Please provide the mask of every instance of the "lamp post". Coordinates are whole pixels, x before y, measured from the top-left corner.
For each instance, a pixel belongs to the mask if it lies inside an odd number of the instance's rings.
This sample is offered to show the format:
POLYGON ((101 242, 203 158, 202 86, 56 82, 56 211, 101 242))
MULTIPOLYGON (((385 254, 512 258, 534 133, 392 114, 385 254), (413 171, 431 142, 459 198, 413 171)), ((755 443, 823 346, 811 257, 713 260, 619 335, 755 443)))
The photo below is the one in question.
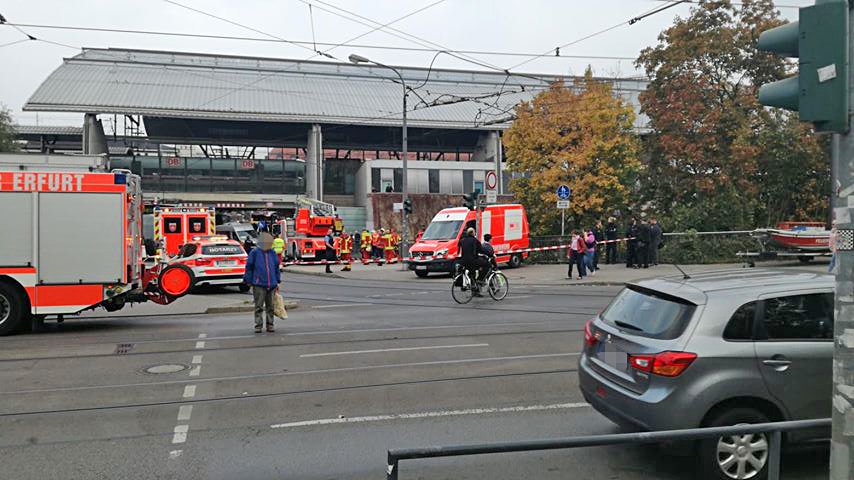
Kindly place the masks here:
POLYGON ((350 54, 349 61, 356 64, 370 63, 393 71, 399 76, 403 89, 402 130, 402 183, 401 187, 403 208, 402 209, 402 242, 401 255, 404 259, 408 257, 408 237, 409 233, 408 222, 408 215, 406 209, 408 194, 407 183, 408 185, 408 168, 407 164, 408 158, 407 113, 407 89, 403 75, 396 68, 377 62, 356 54, 350 54))

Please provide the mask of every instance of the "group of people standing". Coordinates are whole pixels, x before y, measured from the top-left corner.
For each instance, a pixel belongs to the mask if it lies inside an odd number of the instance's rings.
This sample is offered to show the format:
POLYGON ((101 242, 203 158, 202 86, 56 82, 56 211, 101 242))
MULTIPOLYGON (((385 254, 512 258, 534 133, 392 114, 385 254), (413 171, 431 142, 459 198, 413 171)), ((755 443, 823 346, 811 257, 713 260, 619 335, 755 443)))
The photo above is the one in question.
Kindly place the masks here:
MULTIPOLYGON (((600 254, 604 248, 605 256, 605 264, 614 264, 618 263, 619 228, 614 217, 610 217, 606 225, 600 220, 592 228, 581 230, 572 230, 567 256, 569 261, 568 277, 572 279, 574 266, 578 273, 577 279, 582 279, 588 275, 593 276, 599 268, 600 254)), ((640 224, 634 217, 630 219, 623 238, 626 239, 626 268, 647 268, 651 265, 658 265, 658 250, 664 246, 662 227, 654 216, 647 222, 645 216, 641 216, 640 224)))
MULTIPOLYGON (((331 228, 324 239, 326 249, 325 259, 329 261, 341 260, 344 264, 342 271, 351 271, 353 256, 355 247, 358 246, 359 254, 359 260, 364 264, 370 263, 373 259, 379 267, 384 263, 395 264, 398 260, 398 249, 402 236, 393 228, 389 229, 381 228, 373 231, 366 230, 352 234, 342 231, 339 237, 337 247, 334 232, 331 228)), ((332 273, 330 264, 326 264, 326 273, 332 273)))

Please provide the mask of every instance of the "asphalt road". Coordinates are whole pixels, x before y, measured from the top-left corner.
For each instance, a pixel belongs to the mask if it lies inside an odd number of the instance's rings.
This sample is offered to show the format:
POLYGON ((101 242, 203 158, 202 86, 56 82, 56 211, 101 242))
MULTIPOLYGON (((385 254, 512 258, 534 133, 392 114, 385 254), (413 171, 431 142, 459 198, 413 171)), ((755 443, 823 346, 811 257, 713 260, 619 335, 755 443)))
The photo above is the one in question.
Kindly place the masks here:
MULTIPOLYGON (((285 277, 284 294, 301 302, 274 334, 253 334, 251 314, 207 315, 168 315, 70 320, 59 326, 49 322, 43 333, 0 338, 0 479, 149 479, 383 479, 388 448, 528 439, 619 432, 618 428, 585 404, 578 390, 575 369, 585 321, 604 307, 618 289, 614 287, 516 287, 503 303, 481 298, 463 307, 452 302, 448 278, 404 281, 337 279, 292 274, 285 277), (147 368, 172 365, 180 372, 148 373, 147 368)), ((623 447, 402 461, 400 479, 600 478, 604 479, 691 478, 695 472, 693 459, 668 455, 662 446, 623 447)), ((784 478, 827 478, 827 450, 821 449, 787 453, 783 464, 784 478)))

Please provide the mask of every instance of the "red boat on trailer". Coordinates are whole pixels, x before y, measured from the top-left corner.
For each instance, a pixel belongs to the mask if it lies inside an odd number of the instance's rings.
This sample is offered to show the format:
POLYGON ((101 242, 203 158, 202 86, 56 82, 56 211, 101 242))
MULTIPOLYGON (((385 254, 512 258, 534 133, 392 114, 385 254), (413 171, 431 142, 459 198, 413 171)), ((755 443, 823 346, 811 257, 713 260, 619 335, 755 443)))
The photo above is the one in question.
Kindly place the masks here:
POLYGON ((780 249, 810 252, 829 252, 830 248, 829 244, 831 231, 827 229, 825 224, 821 222, 780 222, 776 228, 760 229, 756 232, 765 231, 769 237, 769 244, 780 249))

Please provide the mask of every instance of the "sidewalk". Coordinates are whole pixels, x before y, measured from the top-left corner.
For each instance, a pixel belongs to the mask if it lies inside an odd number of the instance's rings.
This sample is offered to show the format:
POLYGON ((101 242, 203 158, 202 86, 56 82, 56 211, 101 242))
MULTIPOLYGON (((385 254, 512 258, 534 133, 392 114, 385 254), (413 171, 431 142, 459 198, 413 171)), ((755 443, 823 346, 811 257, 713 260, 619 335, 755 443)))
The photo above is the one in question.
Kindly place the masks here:
MULTIPOLYGON (((600 270, 582 280, 567 279, 567 264, 524 264, 519 269, 501 268, 512 284, 523 285, 570 285, 619 286, 629 282, 658 277, 682 275, 678 269, 669 263, 646 269, 627 269, 624 264, 608 265, 600 265, 600 270)), ((448 274, 432 273, 426 278, 418 278, 413 271, 403 270, 400 264, 378 266, 374 264, 364 265, 360 263, 354 263, 350 272, 341 272, 342 265, 331 265, 333 273, 325 274, 323 265, 287 266, 283 272, 285 283, 289 274, 318 276, 332 278, 386 281, 427 282, 448 282, 448 274)), ((798 269, 815 273, 827 272, 827 262, 818 261, 805 265, 795 261, 760 262, 756 268, 775 268, 798 269)), ((688 274, 719 270, 745 268, 742 263, 729 263, 725 264, 679 265, 688 274)))

